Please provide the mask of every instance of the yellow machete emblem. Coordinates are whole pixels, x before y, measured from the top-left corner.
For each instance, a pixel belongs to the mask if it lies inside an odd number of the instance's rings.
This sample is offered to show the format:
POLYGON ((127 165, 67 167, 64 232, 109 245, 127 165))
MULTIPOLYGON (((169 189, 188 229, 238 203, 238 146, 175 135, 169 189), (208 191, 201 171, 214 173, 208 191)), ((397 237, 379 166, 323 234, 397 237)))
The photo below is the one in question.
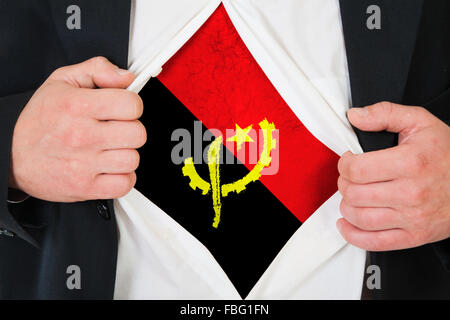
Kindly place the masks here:
MULTIPOLYGON (((221 185, 220 180, 220 150, 223 140, 222 136, 217 137, 210 145, 208 151, 208 163, 210 182, 206 181, 200 177, 195 168, 194 162, 192 157, 186 158, 182 169, 183 175, 190 178, 190 186, 193 190, 200 189, 203 195, 207 195, 211 191, 212 195, 214 214, 215 214, 212 226, 218 228, 221 216, 221 206, 222 208, 221 198, 226 197, 232 192, 240 193, 249 183, 260 179, 262 168, 269 167, 272 160, 271 151, 276 148, 276 141, 272 136, 275 127, 274 123, 270 123, 265 119, 258 124, 262 131, 264 139, 263 149, 257 163, 249 173, 239 180, 228 184, 221 185)), ((251 125, 244 129, 240 128, 236 123, 236 135, 226 140, 229 141, 235 141, 237 145, 238 152, 244 142, 255 142, 248 134, 252 127, 251 125)))

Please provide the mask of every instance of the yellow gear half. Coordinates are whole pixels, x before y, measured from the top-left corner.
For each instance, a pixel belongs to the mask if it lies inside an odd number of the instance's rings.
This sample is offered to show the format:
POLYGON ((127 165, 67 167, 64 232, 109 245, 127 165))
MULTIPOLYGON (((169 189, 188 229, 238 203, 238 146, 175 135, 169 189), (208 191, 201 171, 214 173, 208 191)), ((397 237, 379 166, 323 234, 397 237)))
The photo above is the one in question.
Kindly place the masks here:
MULTIPOLYGON (((182 171, 184 176, 187 176, 191 179, 189 185, 193 190, 200 189, 203 195, 207 195, 212 188, 213 207, 215 215, 212 227, 217 228, 219 224, 221 215, 221 197, 227 197, 229 193, 234 192, 239 193, 244 190, 249 183, 256 181, 260 178, 262 170, 270 165, 272 160, 271 151, 276 148, 276 139, 273 138, 273 131, 276 130, 274 123, 269 123, 266 118, 258 124, 263 133, 264 139, 263 149, 257 163, 250 172, 241 179, 232 183, 220 185, 220 150, 223 140, 222 136, 217 137, 210 145, 208 151, 208 164, 210 175, 210 183, 201 178, 196 171, 192 157, 185 159, 182 171)), ((254 142, 248 134, 252 126, 242 129, 236 123, 236 135, 226 141, 236 141, 238 151, 244 142, 254 142)))

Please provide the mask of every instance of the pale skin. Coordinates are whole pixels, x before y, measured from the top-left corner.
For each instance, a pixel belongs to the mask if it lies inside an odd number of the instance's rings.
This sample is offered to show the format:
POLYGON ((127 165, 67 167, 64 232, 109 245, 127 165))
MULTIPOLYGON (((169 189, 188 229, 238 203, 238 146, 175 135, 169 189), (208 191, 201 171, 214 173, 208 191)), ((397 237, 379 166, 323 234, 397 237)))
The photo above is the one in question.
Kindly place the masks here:
POLYGON ((118 198, 129 192, 136 182, 135 171, 139 163, 139 155, 136 149, 142 146, 146 141, 146 129, 138 120, 143 111, 143 102, 137 94, 126 90, 134 79, 133 74, 114 65, 104 58, 97 57, 76 65, 68 66, 55 70, 35 93, 23 110, 19 117, 13 134, 10 177, 9 182, 10 186, 36 198, 58 202, 71 202, 98 199, 118 198))
MULTIPOLYGON (((9 186, 36 198, 58 202, 71 202, 95 199, 108 199, 121 197, 129 192, 136 182, 135 171, 139 164, 138 148, 145 144, 147 138, 145 128, 138 120, 143 113, 143 103, 138 95, 126 90, 134 79, 134 75, 128 71, 119 69, 104 58, 97 57, 78 64, 57 69, 38 89, 20 114, 13 135, 9 186)), ((389 103, 381 103, 361 109, 351 109, 347 115, 354 126, 366 131, 379 131, 386 130, 400 133, 399 146, 385 150, 356 155, 347 152, 341 158, 338 165, 339 173, 338 188, 343 197, 341 205, 342 219, 337 220, 337 226, 344 238, 353 245, 371 251, 393 250, 414 247, 448 238, 450 234, 450 128, 423 108, 402 106, 389 103)))
POLYGON ((403 106, 385 102, 359 109, 351 109, 348 113, 348 118, 353 125, 364 131, 379 131, 384 130, 399 133, 399 145, 393 148, 356 155, 349 152, 343 154, 338 165, 340 176, 338 180, 338 188, 343 197, 340 207, 343 218, 337 221, 337 225, 343 237, 351 244, 370 251, 384 251, 411 248, 445 239, 450 236, 450 127, 423 108, 419 107, 403 106))

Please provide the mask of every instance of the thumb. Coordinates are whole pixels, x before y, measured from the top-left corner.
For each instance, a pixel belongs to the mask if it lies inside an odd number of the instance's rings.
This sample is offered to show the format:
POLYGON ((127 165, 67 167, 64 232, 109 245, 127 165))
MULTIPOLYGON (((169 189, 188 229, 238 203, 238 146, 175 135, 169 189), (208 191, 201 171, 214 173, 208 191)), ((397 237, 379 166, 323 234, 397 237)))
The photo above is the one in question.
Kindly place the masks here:
POLYGON ((427 111, 421 107, 405 106, 387 102, 381 102, 373 105, 361 108, 351 108, 347 114, 348 118, 352 125, 363 131, 386 131, 398 133, 411 130, 411 129, 424 126, 428 121, 429 115, 427 111))
POLYGON ((134 75, 130 71, 119 68, 104 57, 95 57, 78 64, 62 67, 53 72, 49 79, 64 81, 76 87, 85 88, 116 88, 125 89, 131 84, 134 79, 134 75))

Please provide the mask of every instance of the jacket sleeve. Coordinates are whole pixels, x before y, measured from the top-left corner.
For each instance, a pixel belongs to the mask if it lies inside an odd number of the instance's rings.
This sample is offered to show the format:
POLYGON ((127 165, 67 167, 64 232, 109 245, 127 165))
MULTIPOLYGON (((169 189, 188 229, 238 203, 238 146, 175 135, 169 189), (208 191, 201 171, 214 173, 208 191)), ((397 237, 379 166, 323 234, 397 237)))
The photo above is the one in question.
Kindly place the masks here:
POLYGON ((450 273, 450 238, 446 239, 435 243, 433 243, 433 247, 442 264, 446 271, 450 273))
MULTIPOLYGON (((430 112, 450 126, 450 88, 449 88, 436 98, 431 101, 425 105, 425 108, 430 111, 430 112)), ((450 273, 450 238, 446 239, 432 244, 432 245, 436 253, 443 265, 446 270, 450 273)))
POLYGON ((27 241, 37 247, 38 245, 36 241, 21 226, 10 212, 8 205, 8 184, 10 168, 10 162, 12 138, 15 125, 22 110, 30 99, 34 92, 33 90, 28 92, 6 96, 0 98, 0 228, 3 232, 10 231, 6 234, 13 234, 27 241))

